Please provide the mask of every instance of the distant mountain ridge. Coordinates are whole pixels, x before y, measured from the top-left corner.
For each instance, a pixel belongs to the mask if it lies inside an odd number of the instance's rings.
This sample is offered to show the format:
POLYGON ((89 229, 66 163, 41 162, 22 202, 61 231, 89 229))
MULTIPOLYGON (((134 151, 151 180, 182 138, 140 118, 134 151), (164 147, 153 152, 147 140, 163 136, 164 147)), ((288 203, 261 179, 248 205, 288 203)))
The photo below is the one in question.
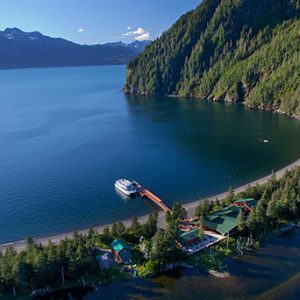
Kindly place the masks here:
POLYGON ((116 42, 112 42, 104 44, 101 45, 103 45, 117 47, 125 47, 129 49, 131 49, 137 53, 140 53, 144 51, 145 47, 149 45, 152 42, 149 40, 145 40, 147 41, 133 41, 132 43, 126 44, 120 41, 116 42))
POLYGON ((119 64, 125 64, 131 59, 143 51, 145 47, 151 43, 151 41, 137 41, 127 44, 120 42, 103 44, 87 45, 80 45, 70 41, 60 38, 54 38, 46 36, 38 32, 24 32, 17 28, 8 28, 0 32, 0 69, 13 68, 46 67, 73 66, 98 65, 119 64))
POLYGON ((165 32, 142 53, 129 62, 127 66, 126 92, 140 95, 175 95, 201 98, 216 101, 226 101, 230 102, 243 101, 250 107, 254 108, 273 109, 286 113, 300 115, 300 18, 300 0, 203 0, 198 7, 182 16, 169 30, 165 32))

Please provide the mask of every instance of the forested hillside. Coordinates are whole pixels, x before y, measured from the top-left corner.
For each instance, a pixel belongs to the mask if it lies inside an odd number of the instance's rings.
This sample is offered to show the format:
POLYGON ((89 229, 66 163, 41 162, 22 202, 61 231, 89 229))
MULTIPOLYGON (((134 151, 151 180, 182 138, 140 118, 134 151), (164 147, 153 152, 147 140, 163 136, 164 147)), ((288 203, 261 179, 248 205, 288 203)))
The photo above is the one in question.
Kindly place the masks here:
POLYGON ((291 114, 300 114, 300 0, 204 0, 196 9, 184 15, 167 31, 127 65, 127 80, 125 88, 126 92, 142 95, 153 95, 170 94, 196 97, 218 101, 246 101, 247 105, 254 108, 274 109, 291 114))

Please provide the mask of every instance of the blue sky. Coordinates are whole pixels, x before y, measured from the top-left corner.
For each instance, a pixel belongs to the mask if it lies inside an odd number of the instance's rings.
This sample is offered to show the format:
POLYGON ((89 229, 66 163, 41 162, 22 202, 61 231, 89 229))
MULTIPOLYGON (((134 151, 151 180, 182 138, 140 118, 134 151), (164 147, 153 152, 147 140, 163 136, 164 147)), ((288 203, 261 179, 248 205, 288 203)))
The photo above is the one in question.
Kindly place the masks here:
POLYGON ((57 37, 62 37, 75 42, 83 44, 106 43, 104 42, 117 41, 130 42, 135 39, 141 40, 150 38, 154 39, 173 24, 181 15, 197 6, 201 0, 1 0, 0 21, 0 31, 8 27, 17 27, 25 31, 39 31, 47 35, 57 37))

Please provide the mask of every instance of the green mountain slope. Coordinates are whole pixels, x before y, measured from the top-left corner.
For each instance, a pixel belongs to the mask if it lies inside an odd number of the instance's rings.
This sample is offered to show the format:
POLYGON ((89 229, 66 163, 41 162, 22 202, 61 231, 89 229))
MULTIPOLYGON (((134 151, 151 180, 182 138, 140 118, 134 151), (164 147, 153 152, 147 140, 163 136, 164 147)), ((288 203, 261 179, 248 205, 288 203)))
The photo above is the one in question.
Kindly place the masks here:
POLYGON ((167 31, 158 39, 148 46, 144 52, 128 63, 125 91, 131 93, 142 95, 152 95, 171 94, 183 96, 190 96, 219 101, 244 101, 252 108, 276 109, 287 113, 300 115, 300 0, 204 0, 196 9, 184 15, 167 31))

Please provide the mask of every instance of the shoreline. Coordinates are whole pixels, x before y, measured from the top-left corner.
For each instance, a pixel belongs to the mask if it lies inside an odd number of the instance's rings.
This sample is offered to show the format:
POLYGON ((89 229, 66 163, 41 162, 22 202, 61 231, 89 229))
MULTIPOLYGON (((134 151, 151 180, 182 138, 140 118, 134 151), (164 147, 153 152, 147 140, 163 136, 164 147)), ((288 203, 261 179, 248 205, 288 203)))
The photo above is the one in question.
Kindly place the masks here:
MULTIPOLYGON (((220 101, 216 101, 212 99, 207 99, 202 97, 192 96, 180 96, 177 94, 169 94, 165 97, 177 99, 180 98, 189 99, 193 99, 215 103, 226 103, 231 104, 236 103, 240 103, 246 106, 248 109, 253 110, 259 110, 272 112, 278 114, 284 115, 287 117, 300 121, 300 115, 295 113, 288 113, 274 108, 268 109, 264 107, 257 107, 257 108, 249 106, 246 102, 247 101, 235 101, 237 102, 231 101, 226 101, 224 100, 220 101)), ((131 93, 126 93, 129 94, 131 93)))
MULTIPOLYGON (((182 205, 187 211, 189 215, 193 216, 196 208, 201 200, 206 198, 211 201, 215 201, 217 199, 222 200, 228 195, 228 191, 215 195, 203 198, 199 198, 198 200, 188 203, 182 205)), ((50 239, 54 244, 58 244, 62 240, 66 238, 71 238, 74 231, 71 232, 63 233, 55 235, 44 237, 37 238, 33 237, 36 243, 46 245, 50 239)), ((22 250, 26 248, 26 240, 17 241, 8 243, 0 244, 0 252, 11 246, 17 251, 22 250)), ((241 186, 234 188, 234 191, 237 193, 241 192, 250 185, 263 184, 273 175, 271 174, 263 177, 252 181, 241 186)), ((275 172, 276 177, 279 178, 283 176, 286 171, 300 165, 300 157, 297 160, 290 164, 282 168, 275 172)), ((162 211, 158 211, 158 226, 164 229, 165 221, 165 213, 162 211)), ((113 223, 96 226, 91 227, 99 232, 101 232, 105 226, 111 227, 113 223)), ((138 217, 138 221, 142 223, 146 222, 149 214, 138 217)), ((122 221, 127 228, 131 223, 131 219, 127 219, 125 220, 117 220, 114 222, 122 221)), ((86 234, 89 228, 85 228, 77 231, 80 234, 86 234)))

